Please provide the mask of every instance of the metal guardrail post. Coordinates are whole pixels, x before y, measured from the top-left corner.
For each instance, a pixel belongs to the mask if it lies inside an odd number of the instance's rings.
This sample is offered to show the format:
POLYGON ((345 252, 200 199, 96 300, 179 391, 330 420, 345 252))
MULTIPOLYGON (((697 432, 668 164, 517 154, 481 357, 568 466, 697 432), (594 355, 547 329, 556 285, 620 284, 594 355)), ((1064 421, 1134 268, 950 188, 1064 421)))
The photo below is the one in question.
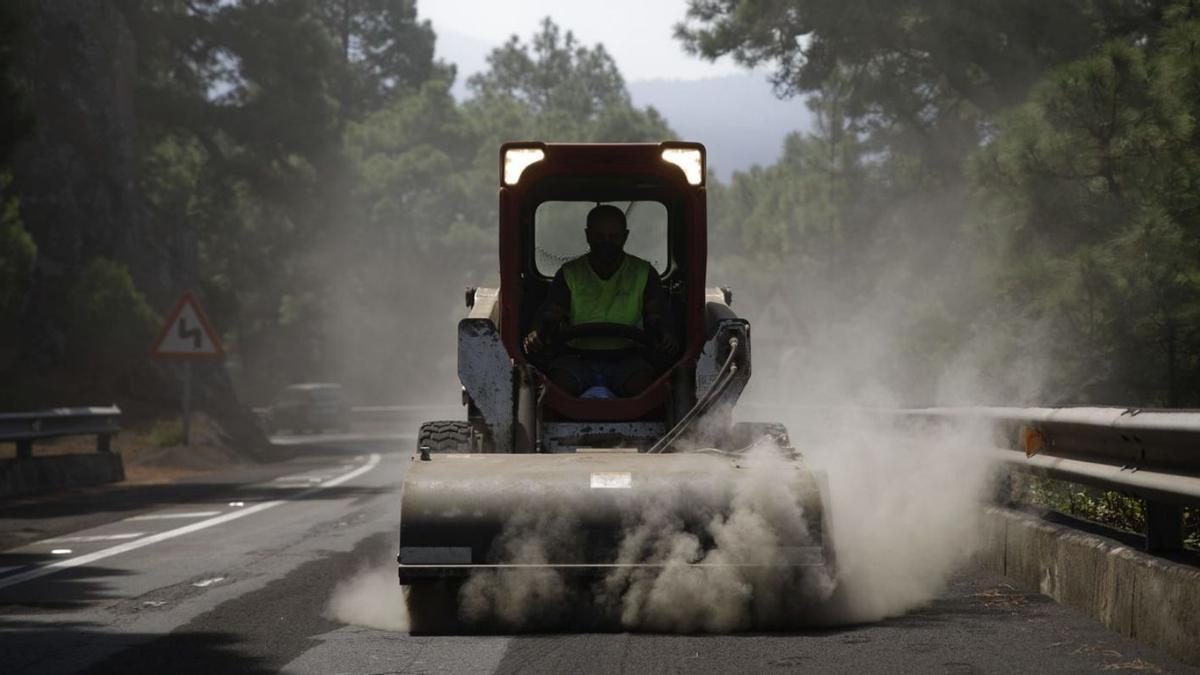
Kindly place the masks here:
POLYGON ((1173 552, 1182 551, 1184 547, 1183 536, 1183 507, 1179 505, 1146 500, 1144 500, 1146 523, 1145 540, 1146 550, 1152 552, 1173 552))
POLYGON ((997 505, 1007 507, 1013 505, 1015 491, 1013 473, 1011 469, 1004 469, 997 474, 992 485, 992 502, 997 505))
POLYGON ((10 413, 0 412, 0 443, 14 443, 16 447, 16 459, 21 460, 33 459, 33 443, 68 436, 97 436, 96 447, 98 452, 112 452, 111 438, 120 432, 119 420, 120 410, 116 405, 105 407, 59 408, 39 411, 10 413))

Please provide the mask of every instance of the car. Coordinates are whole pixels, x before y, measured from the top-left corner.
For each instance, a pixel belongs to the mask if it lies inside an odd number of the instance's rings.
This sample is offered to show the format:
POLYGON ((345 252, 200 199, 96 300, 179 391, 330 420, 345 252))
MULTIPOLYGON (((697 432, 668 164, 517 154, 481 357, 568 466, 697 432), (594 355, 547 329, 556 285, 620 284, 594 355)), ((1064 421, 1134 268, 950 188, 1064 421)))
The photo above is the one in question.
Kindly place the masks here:
POLYGON ((350 409, 341 385, 330 383, 302 383, 288 386, 277 396, 268 409, 266 417, 266 425, 268 433, 276 433, 285 430, 301 433, 310 431, 334 430, 345 433, 350 430, 350 409))

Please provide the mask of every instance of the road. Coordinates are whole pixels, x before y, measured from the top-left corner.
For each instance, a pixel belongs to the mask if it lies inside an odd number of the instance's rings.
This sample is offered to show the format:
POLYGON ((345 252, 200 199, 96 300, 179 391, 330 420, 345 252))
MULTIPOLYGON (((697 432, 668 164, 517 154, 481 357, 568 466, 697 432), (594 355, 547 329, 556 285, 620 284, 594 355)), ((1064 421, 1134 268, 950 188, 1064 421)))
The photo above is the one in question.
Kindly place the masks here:
POLYGON ((689 636, 625 633, 461 636, 421 636, 345 623, 333 617, 329 604, 336 587, 370 569, 386 581, 370 591, 375 599, 400 596, 392 584, 399 482, 409 461, 410 433, 289 440, 296 456, 280 463, 233 471, 172 491, 151 488, 103 491, 0 512, 0 529, 33 533, 33 539, 0 553, 0 672, 196 673, 257 672, 333 673, 650 672, 749 672, 803 670, 827 672, 1093 672, 1099 670, 1196 671, 1160 652, 1120 637, 1091 620, 992 574, 964 570, 932 604, 905 616, 873 624, 785 633, 689 636))

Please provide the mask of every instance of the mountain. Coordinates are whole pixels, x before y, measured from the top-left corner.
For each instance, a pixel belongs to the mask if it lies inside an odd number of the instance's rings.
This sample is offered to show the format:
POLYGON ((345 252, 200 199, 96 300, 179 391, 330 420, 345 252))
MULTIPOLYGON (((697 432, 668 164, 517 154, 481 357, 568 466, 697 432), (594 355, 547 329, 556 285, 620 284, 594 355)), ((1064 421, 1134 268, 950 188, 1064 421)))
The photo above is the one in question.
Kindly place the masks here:
MULTIPOLYGON (((811 114, 801 99, 777 99, 764 74, 755 72, 694 80, 641 80, 627 82, 630 93, 637 106, 653 106, 666 118, 682 139, 703 142, 707 147, 710 166, 724 180, 734 171, 746 169, 755 164, 764 165, 774 163, 781 153, 783 140, 787 133, 811 129, 811 114)), ((465 83, 469 75, 487 68, 486 57, 495 45, 483 40, 439 27, 437 49, 439 58, 457 66, 457 76, 452 92, 460 101, 469 96, 465 83)))

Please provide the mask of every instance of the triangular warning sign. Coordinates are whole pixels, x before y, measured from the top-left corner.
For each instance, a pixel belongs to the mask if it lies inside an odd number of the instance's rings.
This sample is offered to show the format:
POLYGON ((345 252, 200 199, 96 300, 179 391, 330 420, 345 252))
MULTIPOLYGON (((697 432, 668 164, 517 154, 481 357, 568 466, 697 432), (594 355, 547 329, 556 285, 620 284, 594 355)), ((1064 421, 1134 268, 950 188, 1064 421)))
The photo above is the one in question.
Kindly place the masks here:
POLYGON ((216 332, 208 321, 199 304, 190 292, 185 292, 168 317, 161 330, 152 350, 152 355, 159 358, 196 359, 223 359, 224 352, 216 332))

